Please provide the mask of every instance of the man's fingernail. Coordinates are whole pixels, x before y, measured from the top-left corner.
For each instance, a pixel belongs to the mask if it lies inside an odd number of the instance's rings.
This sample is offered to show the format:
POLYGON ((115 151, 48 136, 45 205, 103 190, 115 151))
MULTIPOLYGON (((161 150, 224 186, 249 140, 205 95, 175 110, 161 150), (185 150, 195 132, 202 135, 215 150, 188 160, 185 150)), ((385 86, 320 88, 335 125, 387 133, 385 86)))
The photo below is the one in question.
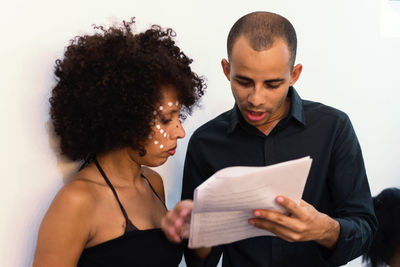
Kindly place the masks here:
POLYGON ((285 200, 281 197, 277 197, 276 200, 278 203, 281 203, 285 200))
POLYGON ((259 211, 255 211, 254 214, 256 216, 260 216, 261 214, 259 211))

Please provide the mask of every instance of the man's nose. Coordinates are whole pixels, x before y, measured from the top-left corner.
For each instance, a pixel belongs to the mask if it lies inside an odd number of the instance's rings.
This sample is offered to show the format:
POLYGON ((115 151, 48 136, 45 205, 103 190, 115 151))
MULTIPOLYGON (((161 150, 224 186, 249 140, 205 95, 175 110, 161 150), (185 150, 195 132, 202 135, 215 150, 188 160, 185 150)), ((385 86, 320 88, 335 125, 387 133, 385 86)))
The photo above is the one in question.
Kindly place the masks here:
POLYGON ((248 101, 252 106, 257 107, 261 105, 265 102, 265 95, 263 94, 263 90, 262 86, 255 85, 248 96, 248 101))

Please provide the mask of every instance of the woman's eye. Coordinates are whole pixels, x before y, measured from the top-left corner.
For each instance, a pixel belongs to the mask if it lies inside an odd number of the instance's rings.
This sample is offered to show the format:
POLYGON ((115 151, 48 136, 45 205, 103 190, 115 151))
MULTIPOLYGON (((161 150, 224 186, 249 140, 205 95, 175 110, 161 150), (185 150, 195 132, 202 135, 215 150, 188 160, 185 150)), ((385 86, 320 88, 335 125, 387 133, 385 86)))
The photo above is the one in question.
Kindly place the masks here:
POLYGON ((161 118, 161 123, 165 125, 169 123, 170 121, 171 123, 171 119, 169 119, 161 118))

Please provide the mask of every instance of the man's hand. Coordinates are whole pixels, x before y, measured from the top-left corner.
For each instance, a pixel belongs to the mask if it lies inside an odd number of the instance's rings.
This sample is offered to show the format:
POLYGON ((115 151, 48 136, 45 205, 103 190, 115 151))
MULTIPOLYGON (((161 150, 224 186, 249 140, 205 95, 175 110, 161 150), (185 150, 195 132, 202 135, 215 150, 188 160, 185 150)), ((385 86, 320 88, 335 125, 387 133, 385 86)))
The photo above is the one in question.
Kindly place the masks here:
POLYGON ((180 243, 182 238, 189 238, 190 224, 191 213, 193 206, 193 201, 189 200, 183 200, 176 205, 172 210, 168 211, 166 215, 162 219, 161 224, 161 228, 169 241, 176 243, 180 243))
POLYGON ((249 219, 249 223, 258 228, 268 230, 284 240, 291 242, 304 241, 314 241, 330 249, 334 248, 338 239, 340 231, 340 226, 338 222, 327 215, 316 210, 313 206, 302 200, 301 200, 299 205, 289 198, 282 196, 278 196, 275 201, 286 209, 289 214, 284 214, 275 211, 258 209, 253 211, 255 218, 249 219))

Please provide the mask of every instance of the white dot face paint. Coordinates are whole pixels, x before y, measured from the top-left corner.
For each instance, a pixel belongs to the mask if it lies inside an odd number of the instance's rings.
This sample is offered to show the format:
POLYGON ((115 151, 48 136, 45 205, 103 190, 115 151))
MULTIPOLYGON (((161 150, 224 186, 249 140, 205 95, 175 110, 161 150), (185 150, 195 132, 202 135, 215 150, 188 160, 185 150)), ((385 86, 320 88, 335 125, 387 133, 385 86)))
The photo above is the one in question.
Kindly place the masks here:
POLYGON ((179 101, 173 98, 169 98, 169 99, 165 101, 154 110, 151 112, 154 116, 152 120, 153 124, 154 130, 150 139, 152 139, 151 143, 152 141, 156 145, 162 150, 168 146, 169 142, 168 138, 170 137, 169 133, 167 132, 170 126, 163 123, 164 115, 164 111, 168 115, 170 111, 174 111, 178 108, 179 109, 181 105, 179 101))

